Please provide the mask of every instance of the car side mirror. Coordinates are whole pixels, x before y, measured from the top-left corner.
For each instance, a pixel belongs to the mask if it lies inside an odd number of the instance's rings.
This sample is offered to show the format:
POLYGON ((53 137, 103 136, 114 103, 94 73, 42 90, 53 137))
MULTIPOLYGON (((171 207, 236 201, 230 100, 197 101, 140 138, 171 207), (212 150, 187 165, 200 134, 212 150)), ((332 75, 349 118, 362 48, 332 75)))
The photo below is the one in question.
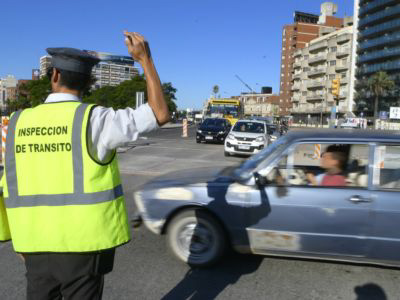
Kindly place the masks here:
POLYGON ((266 186, 267 184, 267 179, 263 176, 258 173, 259 172, 255 172, 253 173, 255 180, 255 184, 260 188, 262 188, 266 186))

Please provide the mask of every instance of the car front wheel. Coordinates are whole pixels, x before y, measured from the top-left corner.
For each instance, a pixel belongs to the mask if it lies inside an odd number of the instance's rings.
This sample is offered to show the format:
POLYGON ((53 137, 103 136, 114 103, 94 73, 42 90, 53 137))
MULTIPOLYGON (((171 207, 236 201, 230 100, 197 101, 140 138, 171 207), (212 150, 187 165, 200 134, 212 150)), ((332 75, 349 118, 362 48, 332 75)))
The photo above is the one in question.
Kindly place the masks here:
POLYGON ((224 231, 220 224, 208 213, 199 209, 194 210, 184 211, 173 218, 167 229, 167 242, 168 246, 174 255, 180 260, 194 267, 204 267, 209 266, 217 262, 223 254, 225 250, 227 241, 224 231))

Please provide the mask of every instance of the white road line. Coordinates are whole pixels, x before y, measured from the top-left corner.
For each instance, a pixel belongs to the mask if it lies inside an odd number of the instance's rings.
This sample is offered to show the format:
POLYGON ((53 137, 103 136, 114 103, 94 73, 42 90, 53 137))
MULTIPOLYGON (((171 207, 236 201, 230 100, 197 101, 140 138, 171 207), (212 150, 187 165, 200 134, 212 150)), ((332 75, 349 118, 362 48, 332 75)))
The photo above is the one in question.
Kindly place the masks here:
MULTIPOLYGON (((190 148, 181 148, 173 147, 171 144, 171 147, 160 146, 152 145, 143 146, 146 148, 151 148, 168 149, 183 150, 187 150, 204 151, 212 151, 214 152, 218 150, 214 149, 208 149, 190 148)), ((140 149, 143 147, 136 147, 131 150, 140 149)))

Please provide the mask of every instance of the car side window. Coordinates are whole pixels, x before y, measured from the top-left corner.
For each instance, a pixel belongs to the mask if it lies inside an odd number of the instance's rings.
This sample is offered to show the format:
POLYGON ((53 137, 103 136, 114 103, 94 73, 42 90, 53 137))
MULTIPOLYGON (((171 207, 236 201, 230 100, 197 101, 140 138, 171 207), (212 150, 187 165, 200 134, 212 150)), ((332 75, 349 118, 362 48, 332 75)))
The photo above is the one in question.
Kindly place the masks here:
POLYGON ((400 191, 400 146, 392 145, 380 145, 375 148, 375 152, 374 179, 374 184, 383 190, 387 190, 400 191))
POLYGON ((368 168, 369 146, 360 144, 327 144, 301 143, 294 146, 288 156, 284 157, 276 167, 267 176, 267 181, 271 184, 284 184, 290 186, 299 186, 310 187, 314 186, 323 187, 339 187, 366 188, 368 184, 368 168))

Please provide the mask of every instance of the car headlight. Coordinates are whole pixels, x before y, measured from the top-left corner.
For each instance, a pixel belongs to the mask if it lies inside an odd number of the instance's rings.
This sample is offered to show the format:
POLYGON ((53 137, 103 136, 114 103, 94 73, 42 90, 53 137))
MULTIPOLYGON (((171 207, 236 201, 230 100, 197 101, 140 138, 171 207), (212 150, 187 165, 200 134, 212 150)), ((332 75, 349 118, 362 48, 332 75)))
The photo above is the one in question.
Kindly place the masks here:
POLYGON ((219 131, 218 134, 224 134, 224 131, 219 131))
POLYGON ((197 130, 198 133, 202 133, 202 130, 197 130))
POLYGON ((257 137, 255 141, 258 142, 264 142, 265 140, 264 136, 260 136, 258 137, 257 137))
POLYGON ((235 138, 236 137, 232 134, 230 134, 226 137, 229 139, 234 140, 235 138))

